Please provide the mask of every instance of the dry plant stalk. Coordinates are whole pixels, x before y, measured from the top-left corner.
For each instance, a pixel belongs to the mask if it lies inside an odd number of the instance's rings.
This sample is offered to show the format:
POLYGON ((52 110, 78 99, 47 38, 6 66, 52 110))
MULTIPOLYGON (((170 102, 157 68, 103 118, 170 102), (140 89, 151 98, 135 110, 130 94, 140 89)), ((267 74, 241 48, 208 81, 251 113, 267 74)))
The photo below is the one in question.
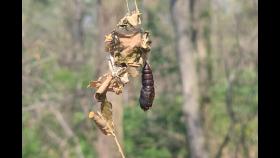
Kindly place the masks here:
POLYGON ((100 112, 94 113, 95 112, 90 112, 89 114, 89 118, 93 120, 102 132, 106 135, 113 135, 115 141, 118 147, 118 149, 121 154, 122 158, 125 158, 123 151, 117 138, 112 127, 110 125, 105 119, 100 112))
POLYGON ((141 28, 141 14, 135 0, 135 10, 133 11, 128 10, 127 14, 120 20, 116 27, 112 32, 105 36, 105 51, 109 53, 108 58, 109 72, 100 77, 95 81, 90 81, 88 88, 92 88, 96 89, 96 93, 94 94, 94 98, 99 102, 101 102, 101 112, 90 112, 89 117, 105 135, 113 135, 116 143, 123 158, 125 157, 115 134, 114 129, 114 124, 112 118, 112 104, 107 100, 106 95, 107 92, 113 92, 118 95, 122 92, 123 88, 129 81, 129 77, 135 77, 139 76, 138 68, 142 67, 147 65, 147 57, 151 47, 151 41, 149 37, 149 32, 145 31, 141 28))

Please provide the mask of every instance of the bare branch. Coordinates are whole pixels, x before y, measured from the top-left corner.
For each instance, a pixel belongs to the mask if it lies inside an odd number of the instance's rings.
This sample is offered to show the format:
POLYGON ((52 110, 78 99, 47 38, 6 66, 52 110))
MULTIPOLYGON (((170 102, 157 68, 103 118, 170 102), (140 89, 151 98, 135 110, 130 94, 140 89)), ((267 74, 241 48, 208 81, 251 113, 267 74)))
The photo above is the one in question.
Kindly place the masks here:
POLYGON ((232 122, 229 127, 227 131, 227 133, 224 138, 223 141, 218 149, 217 153, 215 154, 215 158, 220 158, 222 155, 223 150, 228 144, 230 140, 230 134, 232 131, 235 124, 235 123, 232 122))
POLYGON ((76 145, 75 149, 76 151, 76 155, 77 153, 78 158, 84 158, 84 156, 81 149, 79 142, 76 135, 75 134, 72 130, 71 128, 66 121, 59 110, 56 109, 52 106, 48 106, 51 108, 49 108, 52 113, 53 113, 63 129, 66 134, 66 137, 67 135, 68 139, 73 138, 74 141, 76 145))

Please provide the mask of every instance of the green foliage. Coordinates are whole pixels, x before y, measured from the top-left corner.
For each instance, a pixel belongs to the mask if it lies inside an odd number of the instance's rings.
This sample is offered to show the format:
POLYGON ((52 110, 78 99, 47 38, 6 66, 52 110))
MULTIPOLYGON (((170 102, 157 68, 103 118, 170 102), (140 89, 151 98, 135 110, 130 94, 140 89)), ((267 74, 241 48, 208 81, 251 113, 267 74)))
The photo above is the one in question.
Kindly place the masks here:
POLYGON ((38 157, 40 157, 44 154, 41 151, 42 143, 44 142, 41 142, 39 136, 38 138, 37 131, 33 128, 24 128, 23 131, 23 149, 22 157, 33 157, 35 154, 38 157))
POLYGON ((140 105, 136 104, 135 106, 125 108, 124 115, 124 138, 125 150, 129 158, 130 157, 135 157, 139 158, 150 157, 172 157, 180 155, 186 157, 187 153, 182 151, 182 146, 184 151, 187 149, 186 145, 180 143, 184 142, 185 128, 184 124, 181 120, 182 114, 181 106, 182 101, 182 97, 178 96, 173 100, 167 97, 161 97, 162 95, 158 94, 159 97, 156 97, 153 107, 153 111, 143 114, 143 112, 138 106, 140 105), (172 134, 181 135, 183 136, 183 140, 177 140, 172 137, 172 134))
MULTIPOLYGON (((229 149, 234 151, 238 142, 239 144, 242 134, 242 128, 244 128, 244 136, 246 139, 246 145, 252 147, 257 144, 257 117, 255 117, 257 112, 258 94, 258 89, 256 73, 252 70, 248 69, 243 69, 238 75, 233 85, 232 90, 232 109, 235 116, 238 120, 231 132, 230 138, 229 149)), ((207 110, 207 119, 209 119, 211 123, 211 128, 208 132, 212 135, 216 135, 217 139, 221 142, 223 141, 223 137, 219 137, 222 135, 226 135, 231 122, 226 105, 226 94, 228 90, 228 83, 223 79, 219 79, 221 80, 216 80, 215 84, 211 86, 209 91, 210 93, 211 102, 207 110)))
POLYGON ((67 69, 61 68, 63 69, 60 69, 54 72, 53 80, 57 81, 55 83, 56 88, 58 86, 62 88, 60 89, 71 89, 75 88, 78 78, 77 73, 74 72, 68 69, 67 69))
POLYGON ((73 123, 76 124, 80 123, 82 121, 86 120, 86 117, 83 112, 75 112, 73 115, 73 123))
MULTIPOLYGON (((143 157, 147 157, 160 158, 168 158, 172 157, 169 151, 167 150, 169 149, 163 148, 158 148, 152 147, 148 149, 143 152, 143 157)), ((138 157, 137 155, 136 157, 138 157)))
POLYGON ((230 122, 225 104, 225 99, 226 87, 227 89, 226 84, 225 82, 220 82, 222 83, 216 84, 210 88, 210 92, 211 104, 208 110, 208 115, 207 117, 212 120, 213 120, 213 125, 211 130, 216 134, 219 135, 224 134, 226 133, 230 122))
POLYGON ((94 149, 93 150, 91 145, 86 138, 80 137, 80 144, 82 149, 83 155, 84 153, 85 158, 88 158, 97 157, 96 152, 94 149))

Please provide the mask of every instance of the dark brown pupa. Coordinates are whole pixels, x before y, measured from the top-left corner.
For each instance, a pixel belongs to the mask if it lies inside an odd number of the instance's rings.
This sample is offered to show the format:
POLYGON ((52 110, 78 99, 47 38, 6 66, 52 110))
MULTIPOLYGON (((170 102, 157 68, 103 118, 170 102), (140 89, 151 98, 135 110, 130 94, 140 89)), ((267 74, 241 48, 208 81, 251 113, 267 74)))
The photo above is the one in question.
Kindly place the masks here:
POLYGON ((142 110, 146 111, 151 107, 152 107, 153 102, 155 94, 154 83, 152 71, 150 65, 146 62, 143 68, 142 69, 142 87, 141 89, 139 101, 141 109, 144 109, 142 110))

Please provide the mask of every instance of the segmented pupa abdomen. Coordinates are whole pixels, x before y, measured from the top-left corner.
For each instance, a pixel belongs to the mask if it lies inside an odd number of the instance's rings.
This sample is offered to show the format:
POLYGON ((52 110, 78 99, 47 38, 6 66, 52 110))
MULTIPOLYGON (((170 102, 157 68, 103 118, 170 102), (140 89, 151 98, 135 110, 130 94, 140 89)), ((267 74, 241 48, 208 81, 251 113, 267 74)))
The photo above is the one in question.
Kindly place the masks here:
POLYGON ((154 83, 153 77, 152 70, 149 64, 147 63, 146 62, 142 70, 142 86, 140 94, 139 103, 140 103, 140 107, 145 111, 152 107, 153 102, 155 94, 154 83))

